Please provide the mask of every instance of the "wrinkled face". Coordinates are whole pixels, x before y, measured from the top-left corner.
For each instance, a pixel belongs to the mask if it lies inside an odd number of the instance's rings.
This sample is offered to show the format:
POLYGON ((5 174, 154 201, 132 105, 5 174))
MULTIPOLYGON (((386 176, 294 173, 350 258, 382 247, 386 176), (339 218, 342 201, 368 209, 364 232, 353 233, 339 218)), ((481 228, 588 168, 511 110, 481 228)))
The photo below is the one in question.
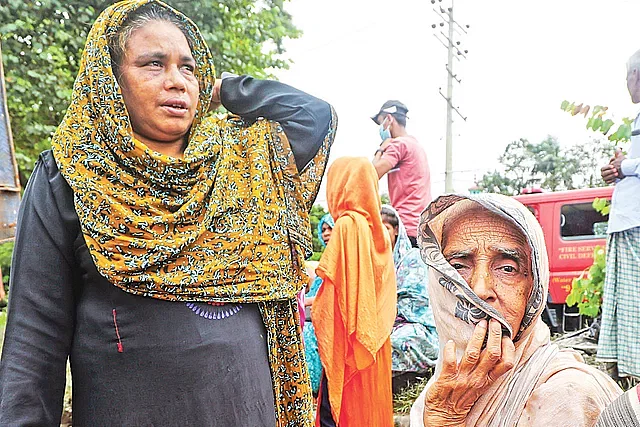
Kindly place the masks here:
POLYGON ((533 285, 531 251, 524 235, 510 222, 484 209, 472 209, 464 212, 446 222, 443 232, 443 254, 448 261, 468 283, 476 294, 503 315, 512 327, 515 335, 519 329, 533 285))
POLYGON ((156 151, 165 144, 184 144, 184 138, 189 130, 195 116, 199 93, 199 84, 194 74, 195 62, 186 38, 179 28, 173 24, 162 21, 153 21, 134 31, 127 43, 119 80, 123 96, 130 118, 134 134, 139 140, 156 151))
POLYGON ((332 228, 325 221, 322 226, 322 233, 321 237, 326 246, 327 245, 329 241, 330 237, 332 233, 332 228))

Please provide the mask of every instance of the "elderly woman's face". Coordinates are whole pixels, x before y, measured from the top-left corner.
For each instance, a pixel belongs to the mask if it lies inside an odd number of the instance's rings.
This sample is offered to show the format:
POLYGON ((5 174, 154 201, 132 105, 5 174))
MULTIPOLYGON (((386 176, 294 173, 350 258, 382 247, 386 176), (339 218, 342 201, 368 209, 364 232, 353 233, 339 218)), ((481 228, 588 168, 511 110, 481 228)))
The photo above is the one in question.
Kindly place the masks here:
POLYGON ((468 283, 476 294, 503 315, 512 327, 515 334, 519 329, 532 288, 533 282, 531 271, 531 250, 523 234, 510 222, 483 209, 471 212, 467 211, 448 221, 443 232, 443 253, 446 259, 468 283))
POLYGON ((157 151, 159 144, 183 143, 184 137, 189 130, 195 116, 199 93, 199 85, 194 73, 196 64, 185 36, 174 24, 162 21, 153 21, 134 31, 127 43, 119 80, 121 84, 123 97, 128 111, 135 136, 144 143, 157 151))

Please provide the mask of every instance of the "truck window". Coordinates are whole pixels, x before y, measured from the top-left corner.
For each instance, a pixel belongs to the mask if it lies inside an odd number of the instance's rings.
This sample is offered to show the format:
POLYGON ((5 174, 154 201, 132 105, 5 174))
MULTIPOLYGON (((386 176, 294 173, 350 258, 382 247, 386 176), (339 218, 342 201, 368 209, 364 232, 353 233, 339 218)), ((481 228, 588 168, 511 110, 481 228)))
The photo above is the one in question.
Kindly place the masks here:
POLYGON ((608 219, 608 215, 604 215, 594 210, 591 202, 585 203, 578 203, 562 205, 560 222, 561 226, 561 237, 565 240, 576 240, 598 238, 605 237, 608 219))

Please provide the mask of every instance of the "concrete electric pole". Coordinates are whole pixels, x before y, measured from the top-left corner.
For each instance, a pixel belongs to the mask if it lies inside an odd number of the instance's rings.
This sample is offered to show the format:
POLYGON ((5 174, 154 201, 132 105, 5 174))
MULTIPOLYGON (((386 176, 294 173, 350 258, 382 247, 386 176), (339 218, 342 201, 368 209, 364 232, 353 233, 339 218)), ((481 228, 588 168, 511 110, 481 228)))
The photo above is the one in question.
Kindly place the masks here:
MULTIPOLYGON (((454 193, 453 178, 452 155, 453 132, 452 128, 453 124, 453 112, 454 110, 463 120, 467 120, 453 104, 453 81, 461 82, 453 72, 454 66, 454 59, 460 61, 460 57, 466 58, 467 50, 461 50, 460 41, 455 40, 456 32, 460 35, 467 34, 466 29, 454 20, 454 0, 451 0, 451 6, 446 10, 438 4, 439 12, 435 7, 433 10, 440 19, 439 27, 448 26, 448 35, 441 30, 434 36, 447 48, 448 54, 448 58, 446 67, 447 73, 447 92, 445 96, 439 88, 440 95, 446 100, 447 104, 446 143, 445 182, 445 193, 454 193), (446 43, 442 39, 446 39, 446 43)), ((433 23, 432 28, 435 29, 439 26, 433 23)), ((432 4, 436 5, 436 0, 431 0, 432 4)), ((437 3, 442 3, 442 0, 438 0, 437 3)), ((464 25, 468 29, 470 25, 464 25)))

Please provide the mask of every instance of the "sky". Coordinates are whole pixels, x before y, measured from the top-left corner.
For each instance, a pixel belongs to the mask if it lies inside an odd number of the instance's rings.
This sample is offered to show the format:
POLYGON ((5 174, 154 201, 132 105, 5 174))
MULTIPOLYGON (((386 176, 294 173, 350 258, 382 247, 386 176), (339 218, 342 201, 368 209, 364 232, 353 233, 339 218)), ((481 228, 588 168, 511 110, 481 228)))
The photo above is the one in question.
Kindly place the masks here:
MULTIPOLYGON (((495 0, 491 2, 476 0, 454 0, 454 19, 462 25, 469 25, 468 34, 456 35, 455 39, 468 51, 467 58, 454 62, 454 72, 462 81, 454 86, 454 104, 468 120, 463 120, 454 113, 453 166, 455 191, 464 193, 486 172, 499 168, 498 158, 509 143, 522 137, 540 143, 548 134, 557 137, 561 145, 568 146, 585 141, 596 135, 585 129, 585 118, 569 116, 558 108, 563 100, 608 106, 613 119, 636 115, 638 108, 630 102, 626 86, 626 61, 640 46, 640 0, 495 0)), ((446 102, 438 93, 440 87, 446 93, 446 49, 433 35, 441 30, 430 25, 441 22, 430 0, 292 0, 284 6, 292 14, 294 24, 303 31, 302 37, 286 42, 287 57, 293 61, 289 69, 276 71, 280 80, 332 103, 339 116, 339 126, 330 161, 342 156, 363 156, 371 158, 380 141, 377 126, 369 119, 387 99, 399 99, 409 107, 407 131, 416 137, 427 152, 431 169, 433 196, 444 193, 446 102)), ((451 7, 451 0, 436 1, 436 6, 451 7)), ((323 188, 316 202, 327 205, 323 188)), ((381 192, 386 190, 386 177, 381 180, 381 192)))

